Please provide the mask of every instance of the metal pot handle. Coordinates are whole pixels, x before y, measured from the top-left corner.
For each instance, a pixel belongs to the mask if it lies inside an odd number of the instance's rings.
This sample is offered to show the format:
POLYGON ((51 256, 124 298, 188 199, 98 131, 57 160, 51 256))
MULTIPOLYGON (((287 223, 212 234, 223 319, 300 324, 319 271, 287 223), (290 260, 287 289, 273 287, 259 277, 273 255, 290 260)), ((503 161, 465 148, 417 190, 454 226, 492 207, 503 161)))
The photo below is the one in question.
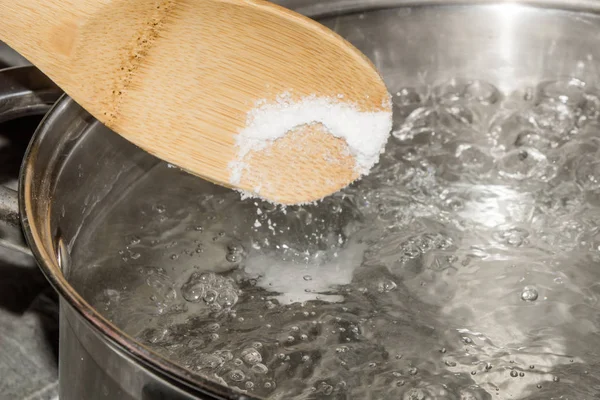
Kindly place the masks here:
MULTIPOLYGON (((60 97, 63 93, 51 80, 33 66, 25 66, 0 70, 0 123, 22 117, 45 114, 60 97)), ((18 192, 0 185, 0 246, 17 250, 30 255, 30 251, 22 235, 18 202, 18 192)))

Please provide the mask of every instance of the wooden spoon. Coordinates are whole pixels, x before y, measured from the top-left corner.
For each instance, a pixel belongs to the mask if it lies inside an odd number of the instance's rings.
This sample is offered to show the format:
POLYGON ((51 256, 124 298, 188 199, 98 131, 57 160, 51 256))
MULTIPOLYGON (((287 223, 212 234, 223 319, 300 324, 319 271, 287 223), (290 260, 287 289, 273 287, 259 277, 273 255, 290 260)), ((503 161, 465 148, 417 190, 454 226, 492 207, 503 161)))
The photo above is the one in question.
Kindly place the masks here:
POLYGON ((310 120, 263 150, 253 149, 244 156, 245 168, 241 176, 233 177, 232 164, 239 160, 240 152, 236 138, 248 123, 250 114, 260 100, 267 104, 276 103, 278 97, 287 92, 293 102, 312 96, 341 99, 361 112, 391 112, 389 96, 381 77, 365 56, 336 34, 316 22, 281 7, 259 0, 0 0, 0 38, 35 65, 92 115, 113 130, 146 151, 189 172, 216 183, 250 192, 277 203, 290 204, 314 201, 341 189, 359 176, 354 159, 345 140, 332 135, 321 125, 310 120))

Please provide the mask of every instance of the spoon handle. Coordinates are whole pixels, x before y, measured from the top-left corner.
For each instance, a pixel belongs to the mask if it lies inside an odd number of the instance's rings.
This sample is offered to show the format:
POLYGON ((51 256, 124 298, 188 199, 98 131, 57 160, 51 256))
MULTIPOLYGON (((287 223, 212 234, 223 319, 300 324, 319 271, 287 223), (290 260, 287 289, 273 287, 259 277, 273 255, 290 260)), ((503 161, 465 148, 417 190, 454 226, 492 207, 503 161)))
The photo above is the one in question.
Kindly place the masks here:
POLYGON ((25 57, 40 69, 45 72, 51 68, 52 72, 64 69, 55 67, 68 63, 73 51, 79 28, 85 23, 88 18, 96 13, 110 1, 103 0, 93 1, 89 0, 0 0, 0 13, 3 17, 3 22, 0 26, 0 39, 25 57))

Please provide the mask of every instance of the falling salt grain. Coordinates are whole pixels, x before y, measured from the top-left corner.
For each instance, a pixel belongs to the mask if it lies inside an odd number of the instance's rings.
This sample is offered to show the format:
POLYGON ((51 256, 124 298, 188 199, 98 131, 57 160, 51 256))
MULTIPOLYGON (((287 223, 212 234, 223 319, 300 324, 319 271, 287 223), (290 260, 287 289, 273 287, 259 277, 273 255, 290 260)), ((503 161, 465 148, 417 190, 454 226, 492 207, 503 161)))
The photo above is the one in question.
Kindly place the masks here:
MULTIPOLYGON (((230 175, 230 183, 236 185, 240 183, 244 171, 249 168, 244 159, 248 153, 261 150, 297 127, 315 123, 321 123, 331 135, 346 140, 350 151, 355 159, 355 170, 361 176, 367 174, 378 161, 388 139, 392 124, 392 113, 388 111, 366 112, 361 111, 353 104, 342 101, 343 96, 338 95, 336 99, 313 96, 309 96, 300 101, 294 102, 289 93, 284 93, 273 103, 268 104, 263 100, 248 114, 245 128, 240 131, 236 139, 238 150, 237 159, 229 163, 230 175)), ((258 190, 253 193, 242 193, 242 197, 246 198, 258 195, 258 190)), ((392 99, 387 98, 382 104, 382 108, 387 109, 392 99)))

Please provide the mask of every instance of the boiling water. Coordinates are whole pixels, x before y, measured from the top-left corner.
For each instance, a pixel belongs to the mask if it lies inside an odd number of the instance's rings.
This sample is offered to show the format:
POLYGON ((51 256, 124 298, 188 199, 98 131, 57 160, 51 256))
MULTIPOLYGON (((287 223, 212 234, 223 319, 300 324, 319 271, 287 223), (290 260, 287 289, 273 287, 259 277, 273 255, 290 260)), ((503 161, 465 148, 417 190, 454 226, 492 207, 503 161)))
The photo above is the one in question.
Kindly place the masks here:
POLYGON ((593 399, 600 391, 600 103, 594 89, 574 79, 543 83, 514 93, 500 93, 492 84, 480 81, 456 81, 430 88, 400 88, 394 96, 395 130, 380 165, 366 178, 315 206, 279 208, 252 200, 240 201, 238 194, 203 182, 163 163, 154 169, 104 214, 84 246, 74 249, 71 281, 84 297, 115 324, 153 350, 203 376, 256 396, 275 399, 593 399))

